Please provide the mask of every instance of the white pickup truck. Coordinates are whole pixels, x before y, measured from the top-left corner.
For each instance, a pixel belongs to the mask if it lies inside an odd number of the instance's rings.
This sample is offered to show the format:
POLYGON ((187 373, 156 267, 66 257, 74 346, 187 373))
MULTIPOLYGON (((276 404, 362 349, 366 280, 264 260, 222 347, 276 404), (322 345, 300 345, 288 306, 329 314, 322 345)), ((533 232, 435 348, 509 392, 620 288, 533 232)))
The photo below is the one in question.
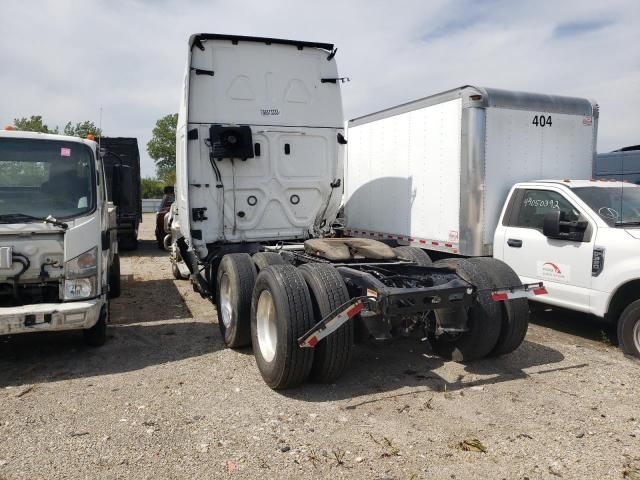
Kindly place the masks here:
POLYGON ((640 187, 633 184, 611 181, 573 180, 517 183, 511 190, 494 234, 493 255, 510 265, 519 275, 524 282, 543 281, 548 291, 547 295, 537 297, 536 301, 591 314, 617 322, 618 337, 623 351, 640 357, 640 187))
POLYGON ((618 322, 619 340, 624 351, 640 357, 640 187, 623 182, 561 179, 591 179, 593 175, 599 110, 596 102, 579 98, 464 86, 348 121, 347 157, 345 164, 344 223, 346 236, 363 236, 426 249, 433 260, 447 256, 494 257, 507 263, 525 282, 543 281, 549 292, 532 300, 588 313, 618 322), (560 179, 530 182, 540 178, 560 179))

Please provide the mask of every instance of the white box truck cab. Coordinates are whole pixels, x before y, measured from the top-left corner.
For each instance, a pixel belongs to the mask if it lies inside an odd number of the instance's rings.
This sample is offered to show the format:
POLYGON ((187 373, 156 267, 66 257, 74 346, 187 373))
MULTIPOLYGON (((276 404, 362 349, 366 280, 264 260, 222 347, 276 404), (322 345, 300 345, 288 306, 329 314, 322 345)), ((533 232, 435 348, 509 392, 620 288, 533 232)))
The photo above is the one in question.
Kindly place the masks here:
POLYGON ((618 322, 619 341, 626 352, 640 355, 640 259, 637 242, 640 237, 638 187, 627 183, 592 181, 598 121, 598 104, 586 99, 465 86, 349 121, 345 184, 345 234, 378 238, 423 248, 435 259, 448 256, 493 257, 507 263, 525 282, 543 281, 549 292, 532 300, 588 313, 618 322), (527 182, 543 178, 556 180, 527 182))
POLYGON ((115 209, 107 197, 102 163, 96 142, 67 136, 5 130, 0 132, 0 336, 45 331, 83 330, 85 341, 90 345, 98 346, 105 342, 109 310, 109 298, 120 294, 119 261, 117 249, 115 209))
MULTIPOLYGON (((177 210, 172 217, 172 260, 175 278, 189 276, 196 290, 216 303, 220 332, 229 348, 252 344, 259 369, 266 383, 274 389, 295 386, 311 376, 318 381, 333 382, 347 366, 355 339, 365 336, 382 339, 423 329, 437 352, 448 358, 467 360, 510 352, 521 343, 527 328, 528 311, 524 297, 508 301, 508 310, 494 300, 495 289, 485 264, 466 260, 434 268, 427 253, 415 247, 395 248, 374 240, 335 238, 332 231, 343 193, 343 157, 345 145, 340 85, 333 44, 211 34, 191 36, 177 131, 177 210)), ((523 286, 515 274, 501 276, 502 287, 513 287, 506 297, 530 295, 541 286, 523 286)))

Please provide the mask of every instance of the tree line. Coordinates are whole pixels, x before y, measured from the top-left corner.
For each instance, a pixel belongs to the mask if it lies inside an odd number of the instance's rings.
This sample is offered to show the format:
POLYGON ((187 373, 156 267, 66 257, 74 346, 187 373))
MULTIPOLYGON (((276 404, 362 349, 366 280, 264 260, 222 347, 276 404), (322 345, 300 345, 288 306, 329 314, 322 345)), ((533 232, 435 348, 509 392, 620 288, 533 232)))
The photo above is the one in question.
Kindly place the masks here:
MULTIPOLYGON (((154 160, 156 171, 156 178, 142 178, 142 190, 143 198, 156 198, 161 195, 165 185, 175 185, 176 141, 176 133, 178 113, 166 115, 156 121, 156 124, 152 131, 152 137, 146 146, 149 156, 154 160)), ((102 130, 89 120, 74 123, 70 121, 61 129, 57 126, 50 128, 44 121, 42 115, 31 115, 33 116, 14 119, 14 126, 17 130, 66 135, 86 138, 89 133, 97 137, 102 136, 102 130)))

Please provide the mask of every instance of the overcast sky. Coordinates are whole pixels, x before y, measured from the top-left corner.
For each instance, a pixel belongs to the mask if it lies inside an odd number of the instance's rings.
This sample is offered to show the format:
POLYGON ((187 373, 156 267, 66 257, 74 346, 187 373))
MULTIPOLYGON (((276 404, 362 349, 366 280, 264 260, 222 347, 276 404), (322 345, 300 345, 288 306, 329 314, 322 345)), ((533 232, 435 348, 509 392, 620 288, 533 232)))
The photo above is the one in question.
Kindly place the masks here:
POLYGON ((108 0, 0 0, 0 125, 10 124, 15 117, 42 115, 49 126, 63 125, 68 121, 92 120, 97 124, 102 106, 102 127, 106 136, 136 136, 141 146, 144 176, 154 175, 154 166, 145 149, 156 120, 167 113, 177 112, 189 34, 201 32, 277 37, 334 43, 340 49, 337 57, 340 73, 352 79, 342 88, 346 119, 466 84, 593 98, 600 104, 599 152, 640 143, 640 0, 523 1, 503 0, 377 1, 319 1, 108 0))

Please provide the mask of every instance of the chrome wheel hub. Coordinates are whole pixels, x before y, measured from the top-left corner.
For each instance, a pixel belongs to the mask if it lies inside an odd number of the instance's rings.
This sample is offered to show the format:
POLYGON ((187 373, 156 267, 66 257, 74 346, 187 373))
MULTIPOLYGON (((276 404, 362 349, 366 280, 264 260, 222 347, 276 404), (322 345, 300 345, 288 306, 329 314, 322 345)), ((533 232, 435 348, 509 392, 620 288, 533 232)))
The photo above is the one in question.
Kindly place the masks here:
POLYGON ((226 272, 222 277, 220 283, 220 309, 222 317, 222 321, 226 329, 230 327, 233 313, 233 309, 231 299, 231 282, 226 272))
POLYGON ((638 320, 635 324, 633 330, 633 339, 634 345, 637 351, 640 351, 640 320, 638 320))
POLYGON ((270 362, 274 359, 276 351, 277 340, 276 312, 272 296, 268 290, 263 290, 260 295, 257 306, 256 315, 256 322, 258 346, 265 361, 270 362))

